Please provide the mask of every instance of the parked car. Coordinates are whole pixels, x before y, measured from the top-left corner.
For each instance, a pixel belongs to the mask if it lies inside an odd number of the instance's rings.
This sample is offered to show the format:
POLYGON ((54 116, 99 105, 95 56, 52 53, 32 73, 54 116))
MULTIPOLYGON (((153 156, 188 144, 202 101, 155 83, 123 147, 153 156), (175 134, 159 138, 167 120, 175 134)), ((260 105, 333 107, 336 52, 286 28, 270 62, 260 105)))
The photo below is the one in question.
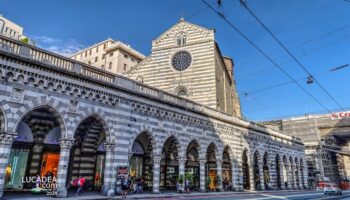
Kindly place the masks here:
POLYGON ((327 183, 324 188, 324 194, 327 195, 333 194, 338 195, 342 195, 342 190, 335 184, 331 184, 327 183))

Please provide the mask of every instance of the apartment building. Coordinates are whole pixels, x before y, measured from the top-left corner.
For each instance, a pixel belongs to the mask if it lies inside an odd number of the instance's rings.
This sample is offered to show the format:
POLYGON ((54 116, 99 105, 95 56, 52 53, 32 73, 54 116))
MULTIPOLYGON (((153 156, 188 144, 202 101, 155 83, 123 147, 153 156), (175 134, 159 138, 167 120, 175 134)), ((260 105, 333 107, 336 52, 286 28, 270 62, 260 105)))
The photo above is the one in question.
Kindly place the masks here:
POLYGON ((122 74, 127 71, 140 62, 146 57, 137 51, 131 48, 130 45, 127 45, 119 41, 116 41, 110 38, 84 49, 78 52, 71 56, 71 58, 105 70, 114 73, 118 74, 122 74))
POLYGON ((20 26, 4 17, 5 16, 0 15, 0 34, 4 35, 4 36, 12 38, 12 39, 21 40, 26 38, 27 37, 23 35, 23 27, 20 26))

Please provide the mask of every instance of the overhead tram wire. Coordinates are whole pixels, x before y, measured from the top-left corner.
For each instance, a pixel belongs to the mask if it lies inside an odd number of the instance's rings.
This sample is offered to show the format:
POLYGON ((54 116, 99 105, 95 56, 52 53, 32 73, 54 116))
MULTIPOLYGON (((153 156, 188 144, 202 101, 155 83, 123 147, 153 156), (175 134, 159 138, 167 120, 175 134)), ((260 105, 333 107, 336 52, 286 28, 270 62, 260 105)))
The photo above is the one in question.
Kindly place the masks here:
POLYGON ((288 54, 308 75, 308 76, 312 78, 315 83, 325 92, 328 97, 332 99, 332 100, 341 110, 345 111, 345 110, 339 103, 324 87, 318 80, 313 77, 311 73, 291 52, 273 33, 271 31, 249 8, 244 0, 238 0, 244 7, 258 22, 271 36, 288 54))
MULTIPOLYGON (((293 81, 287 81, 289 82, 285 82, 269 86, 259 89, 253 90, 250 92, 246 92, 244 93, 248 95, 252 94, 257 93, 267 90, 268 90, 279 87, 286 85, 288 85, 294 83, 293 81)), ((338 67, 335 67, 325 71, 320 72, 314 75, 318 76, 321 75, 322 75, 328 72, 333 72, 344 68, 349 66, 349 64, 345 64, 338 67)), ((296 79, 296 81, 308 80, 306 79, 308 78, 299 78, 301 79, 296 79)))
POLYGON ((208 3, 204 0, 200 0, 205 4, 206 4, 209 8, 221 18, 232 28, 242 37, 246 40, 255 48, 267 59, 285 75, 291 80, 301 89, 307 94, 324 109, 329 113, 332 112, 323 104, 314 96, 308 91, 300 84, 286 71, 280 66, 270 57, 260 48, 252 41, 242 32, 231 22, 222 14, 219 12, 208 3))

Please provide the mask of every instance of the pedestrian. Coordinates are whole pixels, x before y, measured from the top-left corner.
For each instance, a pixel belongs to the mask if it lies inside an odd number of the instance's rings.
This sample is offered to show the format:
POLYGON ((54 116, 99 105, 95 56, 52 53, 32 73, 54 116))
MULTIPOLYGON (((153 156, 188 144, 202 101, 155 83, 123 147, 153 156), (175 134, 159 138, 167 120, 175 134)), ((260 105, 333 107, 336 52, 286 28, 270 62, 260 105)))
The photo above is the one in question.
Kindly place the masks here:
POLYGON ((130 182, 127 175, 122 180, 121 185, 122 183, 122 196, 123 200, 125 198, 127 198, 128 191, 130 186, 130 182))
POLYGON ((190 193, 190 189, 189 184, 190 183, 188 178, 186 178, 185 183, 185 189, 188 194, 190 193))
POLYGON ((77 183, 77 187, 78 187, 76 192, 75 195, 76 196, 80 195, 84 192, 83 189, 84 185, 86 181, 84 176, 82 176, 82 177, 78 179, 77 183))

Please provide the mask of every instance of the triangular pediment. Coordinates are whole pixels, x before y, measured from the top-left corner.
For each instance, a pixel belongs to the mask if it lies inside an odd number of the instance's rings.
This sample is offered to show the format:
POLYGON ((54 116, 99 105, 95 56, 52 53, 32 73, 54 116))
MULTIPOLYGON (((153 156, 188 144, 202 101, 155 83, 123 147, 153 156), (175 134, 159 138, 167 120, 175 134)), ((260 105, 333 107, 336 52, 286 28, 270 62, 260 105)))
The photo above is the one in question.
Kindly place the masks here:
POLYGON ((160 45, 167 39, 170 37, 172 38, 178 36, 176 35, 184 34, 188 35, 193 34, 200 35, 205 37, 212 33, 214 31, 197 25, 193 24, 181 19, 181 20, 174 25, 158 37, 152 42, 152 47, 154 47, 160 45))

